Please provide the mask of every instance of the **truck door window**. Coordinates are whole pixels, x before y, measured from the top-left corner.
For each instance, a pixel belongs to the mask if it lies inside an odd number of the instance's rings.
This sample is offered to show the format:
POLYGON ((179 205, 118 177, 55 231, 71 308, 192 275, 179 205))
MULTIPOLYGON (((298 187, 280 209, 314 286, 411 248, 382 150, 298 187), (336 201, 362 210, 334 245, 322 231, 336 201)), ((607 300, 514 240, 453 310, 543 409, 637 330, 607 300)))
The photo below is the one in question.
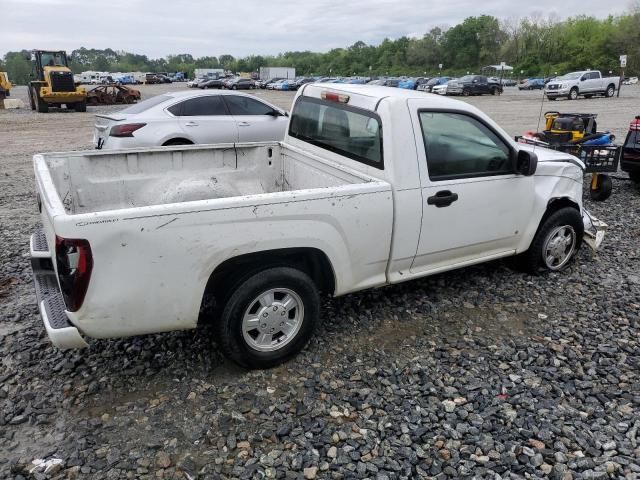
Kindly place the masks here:
POLYGON ((513 173, 511 162, 510 149, 497 135, 481 122, 470 116, 458 113, 442 112, 429 112, 423 111, 419 113, 426 153, 429 176, 431 180, 442 180, 513 173))
POLYGON ((379 169, 383 169, 382 130, 379 118, 375 113, 339 103, 326 101, 309 97, 299 97, 294 107, 291 118, 289 130, 289 135, 293 137, 379 169))

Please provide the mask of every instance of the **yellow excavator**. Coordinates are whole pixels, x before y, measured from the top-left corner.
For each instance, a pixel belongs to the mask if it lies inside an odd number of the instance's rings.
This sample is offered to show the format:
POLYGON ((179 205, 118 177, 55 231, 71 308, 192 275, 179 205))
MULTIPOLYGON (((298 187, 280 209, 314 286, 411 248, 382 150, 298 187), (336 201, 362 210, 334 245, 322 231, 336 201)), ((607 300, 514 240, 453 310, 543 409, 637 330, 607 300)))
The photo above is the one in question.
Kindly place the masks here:
POLYGON ((66 51, 57 51, 33 50, 30 55, 33 69, 32 78, 29 85, 29 97, 31 109, 43 113, 48 112, 50 106, 61 108, 65 104, 67 109, 73 109, 78 112, 85 112, 87 104, 87 93, 85 88, 76 86, 73 74, 68 65, 66 51))
POLYGON ((8 79, 7 73, 0 71, 0 102, 10 95, 10 91, 12 87, 11 83, 8 79))

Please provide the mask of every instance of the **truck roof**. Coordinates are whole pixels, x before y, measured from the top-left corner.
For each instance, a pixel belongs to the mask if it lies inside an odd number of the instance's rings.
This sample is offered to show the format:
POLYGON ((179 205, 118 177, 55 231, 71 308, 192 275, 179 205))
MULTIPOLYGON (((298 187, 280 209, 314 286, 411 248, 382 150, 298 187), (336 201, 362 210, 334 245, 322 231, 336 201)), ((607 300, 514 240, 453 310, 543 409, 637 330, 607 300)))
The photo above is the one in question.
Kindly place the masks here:
POLYGON ((333 91, 348 94, 358 95, 357 106, 369 109, 373 111, 381 100, 386 99, 392 102, 399 102, 406 103, 408 99, 428 100, 431 106, 435 108, 451 109, 460 110, 469 110, 470 106, 468 103, 443 96, 414 90, 402 89, 391 87, 375 85, 343 84, 333 83, 315 83, 311 84, 307 84, 302 94, 307 96, 320 97, 321 91, 333 91))

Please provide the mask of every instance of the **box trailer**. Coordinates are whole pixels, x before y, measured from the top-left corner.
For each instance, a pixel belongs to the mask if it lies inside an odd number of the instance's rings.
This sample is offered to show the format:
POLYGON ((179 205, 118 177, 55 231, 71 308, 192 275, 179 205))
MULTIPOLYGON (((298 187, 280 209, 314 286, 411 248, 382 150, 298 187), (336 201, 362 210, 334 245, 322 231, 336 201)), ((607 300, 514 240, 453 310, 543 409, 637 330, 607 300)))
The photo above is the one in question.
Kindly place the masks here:
POLYGON ((260 67, 260 80, 268 80, 276 78, 291 79, 295 79, 296 75, 295 68, 285 67, 260 67))
POLYGON ((206 69, 208 68, 198 68, 194 70, 194 78, 206 78, 204 77, 216 78, 220 77, 224 75, 224 69, 218 68, 206 69))

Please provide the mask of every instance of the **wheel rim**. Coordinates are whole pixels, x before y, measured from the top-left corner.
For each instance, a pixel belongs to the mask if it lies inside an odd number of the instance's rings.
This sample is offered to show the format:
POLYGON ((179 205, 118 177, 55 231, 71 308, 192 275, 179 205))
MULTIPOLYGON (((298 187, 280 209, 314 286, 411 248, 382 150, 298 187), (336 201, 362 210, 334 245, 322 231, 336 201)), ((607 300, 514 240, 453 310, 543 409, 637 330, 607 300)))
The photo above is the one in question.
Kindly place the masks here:
POLYGON ((610 97, 612 97, 614 93, 614 89, 613 88, 609 88, 607 92, 607 95, 610 97))
POLYGON ((262 293, 253 300, 245 311, 242 322, 242 331, 245 342, 254 350, 265 352, 272 352, 283 348, 293 340, 300 330, 304 319, 304 306, 301 297, 290 289, 282 288, 273 288, 262 293))
POLYGON ((570 97, 575 100, 577 97, 578 96, 577 91, 573 90, 570 93, 570 97))
POLYGON ((572 226, 568 225, 564 225, 555 228, 546 239, 543 250, 543 259, 546 267, 552 270, 559 270, 569 261, 575 250, 576 238, 576 233, 572 226))

